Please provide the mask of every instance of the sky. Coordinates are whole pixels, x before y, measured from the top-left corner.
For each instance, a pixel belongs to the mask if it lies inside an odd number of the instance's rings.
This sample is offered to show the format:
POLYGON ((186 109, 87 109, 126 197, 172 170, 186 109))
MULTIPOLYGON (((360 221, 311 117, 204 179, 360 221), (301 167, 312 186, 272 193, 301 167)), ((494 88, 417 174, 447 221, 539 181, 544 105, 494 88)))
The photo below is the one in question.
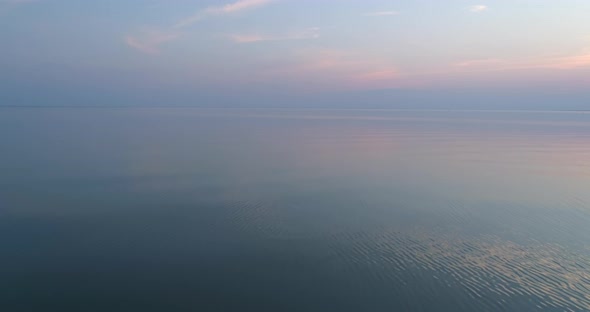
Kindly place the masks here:
POLYGON ((109 0, 93 1, 71 0, 0 0, 0 105, 115 105, 242 107, 297 107, 488 108, 590 109, 590 0, 444 0, 356 0, 109 0))

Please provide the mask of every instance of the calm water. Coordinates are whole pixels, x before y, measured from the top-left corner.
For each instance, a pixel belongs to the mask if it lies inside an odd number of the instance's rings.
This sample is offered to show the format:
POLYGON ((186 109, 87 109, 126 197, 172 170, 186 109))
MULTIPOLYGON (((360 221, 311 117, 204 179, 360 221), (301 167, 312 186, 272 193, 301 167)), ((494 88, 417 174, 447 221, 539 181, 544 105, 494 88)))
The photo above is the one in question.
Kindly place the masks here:
POLYGON ((590 303, 590 114, 567 112, 522 112, 311 110, 257 110, 143 109, 1 108, 0 117, 0 311, 445 311, 589 311, 590 303))

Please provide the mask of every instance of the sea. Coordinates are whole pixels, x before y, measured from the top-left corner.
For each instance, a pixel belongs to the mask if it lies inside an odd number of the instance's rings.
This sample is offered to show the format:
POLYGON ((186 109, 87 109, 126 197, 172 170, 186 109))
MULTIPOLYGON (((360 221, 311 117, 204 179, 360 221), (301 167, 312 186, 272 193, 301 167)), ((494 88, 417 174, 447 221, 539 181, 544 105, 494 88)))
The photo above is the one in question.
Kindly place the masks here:
POLYGON ((0 312, 266 311, 481 311, 590 311, 590 111, 290 109, 212 109, 181 107, 4 107, 0 109, 0 312))

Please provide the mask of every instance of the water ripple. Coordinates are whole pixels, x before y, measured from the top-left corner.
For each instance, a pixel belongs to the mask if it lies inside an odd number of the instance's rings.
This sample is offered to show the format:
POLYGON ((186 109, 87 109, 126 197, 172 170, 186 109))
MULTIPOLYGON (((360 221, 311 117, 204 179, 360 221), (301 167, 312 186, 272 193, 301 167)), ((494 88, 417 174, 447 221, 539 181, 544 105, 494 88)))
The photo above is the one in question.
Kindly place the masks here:
POLYGON ((488 236, 477 239, 468 239, 440 234, 416 233, 411 234, 385 230, 376 232, 344 233, 331 238, 333 254, 336 262, 341 264, 346 271, 369 270, 379 279, 403 284, 407 276, 406 272, 414 270, 412 278, 427 279, 424 275, 431 275, 433 279, 429 284, 434 287, 441 283, 447 287, 460 288, 472 299, 497 310, 513 309, 523 297, 541 310, 582 311, 590 311, 590 258, 572 252, 556 245, 540 244, 521 245, 492 236, 488 236))

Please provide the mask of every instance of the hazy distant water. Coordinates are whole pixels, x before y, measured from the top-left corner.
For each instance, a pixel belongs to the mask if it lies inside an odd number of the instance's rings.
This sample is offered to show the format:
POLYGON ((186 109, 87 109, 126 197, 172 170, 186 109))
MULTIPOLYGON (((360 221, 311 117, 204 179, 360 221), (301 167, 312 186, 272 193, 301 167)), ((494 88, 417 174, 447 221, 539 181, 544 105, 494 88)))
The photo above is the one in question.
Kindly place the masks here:
POLYGON ((514 112, 322 110, 258 110, 144 109, 0 108, 0 311, 478 311, 590 311, 590 114, 575 112, 514 112))

